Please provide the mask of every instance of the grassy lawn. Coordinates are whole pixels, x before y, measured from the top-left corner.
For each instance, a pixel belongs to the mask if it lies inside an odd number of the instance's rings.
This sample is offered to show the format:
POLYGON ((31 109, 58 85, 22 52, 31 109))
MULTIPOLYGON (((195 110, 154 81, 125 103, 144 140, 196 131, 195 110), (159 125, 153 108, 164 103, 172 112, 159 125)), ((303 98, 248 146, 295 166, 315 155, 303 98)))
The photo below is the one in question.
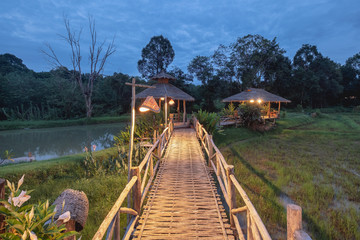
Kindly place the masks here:
MULTIPOLYGON (((86 225, 84 229, 81 233, 83 239, 91 239, 108 212, 111 208, 127 183, 127 174, 115 175, 103 175, 87 178, 81 165, 84 154, 76 154, 78 155, 67 156, 52 160, 39 161, 31 163, 24 163, 4 166, 0 167, 0 176, 11 181, 17 182, 22 175, 26 173, 23 188, 28 190, 35 189, 31 194, 30 202, 35 203, 49 199, 51 204, 66 188, 84 191, 89 199, 89 213, 86 225)), ((99 157, 112 156, 118 154, 115 148, 111 148, 102 151, 94 152, 95 156, 99 157)), ((122 218, 125 225, 125 214, 122 218)))
POLYGON ((222 135, 215 136, 215 140, 228 162, 234 165, 237 178, 245 189, 268 229, 274 239, 286 239, 286 214, 285 205, 292 202, 299 205, 303 208, 303 218, 306 231, 310 234, 313 239, 360 239, 360 115, 349 113, 333 113, 321 114, 316 119, 304 114, 289 113, 286 118, 279 121, 276 129, 264 134, 257 133, 241 128, 230 128, 225 130, 222 135))
POLYGON ((113 123, 124 122, 128 122, 131 120, 131 116, 129 114, 125 114, 117 117, 93 117, 89 119, 85 118, 78 119, 64 120, 48 120, 26 121, 22 121, 18 120, 14 121, 0 121, 0 130, 8 130, 28 128, 44 128, 59 127, 79 125, 100 124, 113 123))

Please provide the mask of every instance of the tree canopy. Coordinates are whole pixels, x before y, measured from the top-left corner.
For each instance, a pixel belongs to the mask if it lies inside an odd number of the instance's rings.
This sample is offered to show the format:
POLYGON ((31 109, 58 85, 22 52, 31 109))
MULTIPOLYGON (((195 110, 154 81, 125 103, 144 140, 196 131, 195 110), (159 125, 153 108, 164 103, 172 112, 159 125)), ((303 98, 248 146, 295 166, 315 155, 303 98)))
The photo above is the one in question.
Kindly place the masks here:
POLYGON ((151 38, 149 43, 142 49, 141 55, 142 59, 138 61, 138 70, 144 78, 149 79, 163 70, 166 70, 167 68, 172 62, 175 56, 175 53, 169 40, 161 35, 159 36, 155 36, 151 38))

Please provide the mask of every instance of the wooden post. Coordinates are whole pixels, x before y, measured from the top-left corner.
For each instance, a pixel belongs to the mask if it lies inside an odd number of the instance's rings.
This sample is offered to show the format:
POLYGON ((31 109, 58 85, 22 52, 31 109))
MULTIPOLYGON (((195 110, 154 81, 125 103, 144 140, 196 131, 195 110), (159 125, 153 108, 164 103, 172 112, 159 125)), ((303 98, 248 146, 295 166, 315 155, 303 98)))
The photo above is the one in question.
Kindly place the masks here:
POLYGON ((114 240, 120 240, 121 238, 121 234, 120 219, 120 212, 119 210, 115 217, 114 228, 114 240))
POLYGON ((154 169, 153 164, 153 160, 154 158, 151 153, 150 158, 150 164, 149 162, 150 166, 150 176, 152 177, 154 175, 153 171, 154 169))
MULTIPOLYGON (((6 180, 0 178, 0 200, 6 199, 5 198, 5 184, 6 180)), ((5 229, 4 228, 5 224, 4 220, 5 218, 6 217, 0 214, 0 233, 5 233, 5 229)))
POLYGON ((271 103, 269 101, 268 108, 268 118, 270 118, 271 107, 271 103))
POLYGON ((183 101, 183 124, 185 124, 186 116, 186 103, 184 99, 183 101))
MULTIPOLYGON (((227 191, 230 203, 229 206, 229 212, 231 213, 232 209, 235 209, 236 207, 236 196, 235 187, 230 177, 230 176, 234 174, 234 166, 232 165, 228 165, 226 172, 228 187, 227 191)), ((230 223, 232 228, 235 228, 235 222, 233 218, 233 214, 231 214, 230 215, 230 223)))
POLYGON ((177 107, 177 111, 178 115, 177 120, 179 123, 180 119, 180 100, 178 100, 177 107))
POLYGON ((167 105, 168 105, 167 101, 167 97, 165 94, 165 128, 167 125, 167 115, 168 117, 167 110, 167 105))
MULTIPOLYGON (((135 123, 135 82, 135 78, 132 78, 132 94, 131 113, 132 114, 131 121, 131 126, 130 139, 129 146, 128 165, 128 182, 130 181, 131 177, 132 160, 133 150, 134 133, 135 123)), ((127 207, 130 208, 131 204, 131 198, 130 193, 127 198, 127 207)), ((130 221, 130 216, 131 215, 127 214, 127 223, 131 222, 130 221)))
POLYGON ((209 155, 208 160, 209 160, 208 165, 209 167, 213 166, 211 164, 213 153, 213 146, 211 142, 212 139, 212 135, 208 135, 208 145, 209 155))
POLYGON ((278 118, 280 118, 280 105, 281 103, 279 101, 278 110, 278 118))
POLYGON ((140 213, 141 209, 141 177, 139 169, 139 167, 133 167, 132 170, 132 176, 137 176, 138 178, 136 182, 133 187, 133 209, 139 213, 140 213))
POLYGON ((252 240, 254 239, 253 236, 251 229, 252 222, 251 224, 251 218, 249 209, 247 209, 247 240, 252 240))
POLYGON ((294 204, 288 204, 287 207, 287 240, 295 240, 294 235, 294 233, 298 230, 302 230, 302 211, 301 207, 294 204))
POLYGON ((216 175, 219 176, 220 176, 221 172, 220 165, 220 159, 216 153, 216 175))
MULTIPOLYGON (((74 231, 75 231, 75 224, 76 224, 75 220, 71 219, 69 221, 65 223, 65 228, 66 228, 65 232, 74 231)), ((71 236, 64 239, 65 240, 76 240, 76 236, 71 236)))

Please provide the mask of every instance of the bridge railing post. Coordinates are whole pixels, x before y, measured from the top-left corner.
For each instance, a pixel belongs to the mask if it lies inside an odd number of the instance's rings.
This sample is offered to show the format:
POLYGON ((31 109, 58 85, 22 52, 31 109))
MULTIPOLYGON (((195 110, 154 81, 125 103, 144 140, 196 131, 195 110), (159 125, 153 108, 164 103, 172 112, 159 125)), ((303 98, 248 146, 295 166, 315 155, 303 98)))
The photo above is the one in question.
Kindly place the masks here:
POLYGON ((228 187, 227 192, 229 199, 229 204, 230 220, 230 224, 232 228, 235 228, 235 224, 234 217, 232 213, 232 210, 236 208, 236 197, 235 186, 232 181, 230 177, 232 175, 234 175, 234 166, 232 165, 228 165, 227 170, 226 168, 227 184, 228 187))
POLYGON ((213 155, 213 150, 212 139, 212 135, 208 135, 208 142, 207 140, 208 144, 208 149, 209 153, 208 160, 209 160, 208 165, 210 167, 212 166, 211 163, 213 155))
POLYGON ((288 204, 287 207, 287 240, 311 240, 310 236, 305 232, 302 229, 302 209, 300 206, 293 204, 288 204))
POLYGON ((139 167, 133 167, 131 170, 132 176, 137 176, 137 180, 133 187, 133 206, 134 210, 140 213, 141 207, 141 175, 139 169, 139 167))

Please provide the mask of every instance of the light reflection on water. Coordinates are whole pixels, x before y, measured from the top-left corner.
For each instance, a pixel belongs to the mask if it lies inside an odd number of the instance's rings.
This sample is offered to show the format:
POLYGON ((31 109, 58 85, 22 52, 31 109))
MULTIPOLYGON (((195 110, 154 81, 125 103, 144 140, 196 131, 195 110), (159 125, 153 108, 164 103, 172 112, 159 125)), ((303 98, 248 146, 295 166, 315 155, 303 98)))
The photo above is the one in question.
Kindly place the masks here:
POLYGON ((29 151, 38 160, 45 160, 57 157, 79 153, 83 152, 85 145, 89 148, 93 145, 96 145, 96 151, 111 147, 113 146, 113 136, 118 134, 122 130, 123 130, 126 124, 122 123, 117 123, 115 124, 105 124, 82 126, 78 126, 38 129, 28 129, 5 131, 0 131, 0 151, 8 150, 12 150, 14 154, 14 158, 28 156, 29 151))

